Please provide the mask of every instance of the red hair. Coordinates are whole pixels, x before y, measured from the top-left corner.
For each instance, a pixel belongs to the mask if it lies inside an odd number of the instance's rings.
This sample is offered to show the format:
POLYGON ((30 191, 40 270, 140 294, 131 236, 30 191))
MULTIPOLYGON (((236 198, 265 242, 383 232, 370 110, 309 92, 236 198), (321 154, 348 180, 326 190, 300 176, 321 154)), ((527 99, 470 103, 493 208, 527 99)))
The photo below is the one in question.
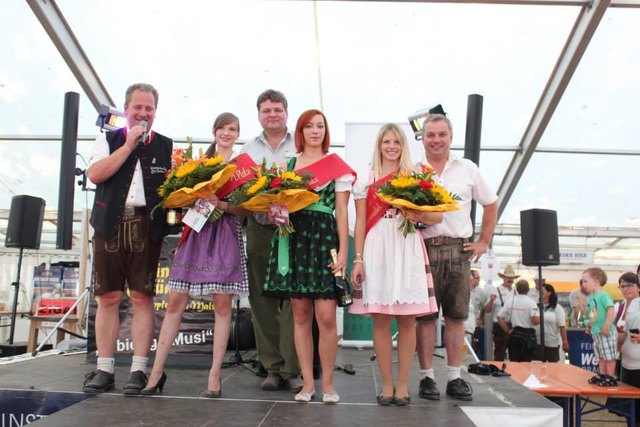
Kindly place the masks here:
POLYGON ((330 146, 330 135, 328 123, 325 115, 319 110, 313 108, 302 113, 298 119, 295 131, 295 145, 297 153, 301 153, 304 149, 305 142, 303 133, 303 129, 311 120, 315 115, 321 115, 323 118, 325 126, 325 132, 324 139, 322 143, 322 150, 325 155, 328 151, 330 146))

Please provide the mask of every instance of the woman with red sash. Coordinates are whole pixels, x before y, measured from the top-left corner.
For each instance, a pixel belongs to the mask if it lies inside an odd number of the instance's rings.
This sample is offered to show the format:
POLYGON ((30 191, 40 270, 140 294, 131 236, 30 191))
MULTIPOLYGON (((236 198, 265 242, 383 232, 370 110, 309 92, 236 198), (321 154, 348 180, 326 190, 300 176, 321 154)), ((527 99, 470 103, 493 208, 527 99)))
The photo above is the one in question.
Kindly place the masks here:
POLYGON ((322 371, 322 401, 327 404, 338 403, 340 399, 333 385, 333 375, 337 350, 336 299, 334 287, 335 273, 345 274, 348 250, 348 230, 347 207, 352 184, 355 179, 355 172, 335 154, 328 155, 330 136, 327 122, 323 113, 317 110, 308 110, 301 115, 296 125, 295 144, 299 155, 288 163, 288 169, 311 174, 310 186, 320 197, 319 201, 304 209, 290 215, 290 220, 296 231, 284 240, 276 234, 273 241, 267 276, 263 295, 290 298, 294 319, 294 339, 305 387, 294 397, 297 402, 309 402, 315 397, 315 386, 313 376, 313 350, 312 321, 315 313, 319 331, 319 352, 322 371), (338 253, 336 264, 332 260, 330 249, 336 249, 338 253), (284 252, 281 248, 281 242, 289 245, 284 252))
MULTIPOLYGON (((437 308, 426 248, 419 232, 409 233, 405 238, 399 228, 403 219, 400 211, 382 202, 375 194, 378 186, 383 184, 401 171, 412 170, 412 163, 404 132, 396 124, 385 124, 378 133, 374 149, 369 179, 363 183, 360 179, 354 188, 356 211, 356 220, 354 241, 355 255, 351 279, 355 290, 353 303, 349 311, 353 314, 360 314, 373 317, 374 329, 373 343, 382 381, 382 388, 377 397, 378 404, 385 406, 393 404, 404 406, 410 403, 408 380, 416 344, 415 317, 436 312, 437 308), (392 348, 391 321, 395 316, 398 329, 398 379, 394 388, 392 370, 392 348)), ((429 224, 442 222, 443 213, 429 213, 429 224)))
MULTIPOLYGON (((168 304, 159 335, 154 365, 146 387, 140 393, 144 395, 153 395, 162 390, 167 377, 164 371, 164 366, 180 326, 183 314, 191 296, 200 298, 211 294, 215 310, 212 365, 209 372, 207 389, 201 396, 211 398, 221 397, 221 366, 224 358, 231 329, 232 295, 248 296, 248 284, 245 253, 241 225, 243 209, 231 207, 226 201, 219 200, 215 195, 207 198, 217 209, 223 211, 223 215, 214 222, 207 222, 199 233, 186 227, 174 258, 169 278, 169 287, 168 304)), ((205 153, 207 157, 221 155, 226 163, 238 154, 232 149, 239 136, 239 119, 231 113, 222 113, 216 118, 213 128, 214 141, 205 153)))

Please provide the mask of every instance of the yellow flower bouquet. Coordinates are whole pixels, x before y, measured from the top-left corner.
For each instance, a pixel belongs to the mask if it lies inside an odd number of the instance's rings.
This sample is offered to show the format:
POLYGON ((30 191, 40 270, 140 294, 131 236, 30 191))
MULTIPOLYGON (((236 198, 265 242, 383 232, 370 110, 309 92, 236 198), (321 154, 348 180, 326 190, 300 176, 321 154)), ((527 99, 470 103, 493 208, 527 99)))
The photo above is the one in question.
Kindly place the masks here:
MULTIPOLYGON (((308 184, 309 176, 299 174, 294 171, 283 170, 274 164, 268 169, 264 161, 261 166, 254 169, 256 176, 241 187, 233 191, 230 196, 231 203, 237 205, 254 212, 269 212, 273 206, 285 206, 289 214, 298 211, 318 201, 320 197, 314 192, 309 190, 308 184)), ((285 236, 294 231, 293 227, 289 222, 277 225, 281 236, 285 236)))
MULTIPOLYGON (((423 165, 422 170, 398 174, 384 184, 378 187, 377 196, 385 203, 402 210, 403 214, 408 210, 415 210, 425 212, 444 212, 459 210, 457 201, 462 199, 458 196, 449 192, 441 185, 435 182, 433 178, 434 172, 430 167, 423 165)), ((405 236, 416 231, 414 224, 405 218, 399 228, 405 236)))
MULTIPOLYGON (((188 138, 189 144, 187 150, 175 149, 172 158, 173 168, 168 172, 164 182, 157 190, 162 202, 153 209, 160 207, 167 208, 180 208, 190 206, 198 199, 202 199, 214 194, 234 175, 237 165, 224 163, 220 155, 211 158, 205 157, 201 150, 198 158, 194 160, 192 155, 193 151, 191 138, 188 138)), ((214 216, 213 220, 218 219, 214 216)))

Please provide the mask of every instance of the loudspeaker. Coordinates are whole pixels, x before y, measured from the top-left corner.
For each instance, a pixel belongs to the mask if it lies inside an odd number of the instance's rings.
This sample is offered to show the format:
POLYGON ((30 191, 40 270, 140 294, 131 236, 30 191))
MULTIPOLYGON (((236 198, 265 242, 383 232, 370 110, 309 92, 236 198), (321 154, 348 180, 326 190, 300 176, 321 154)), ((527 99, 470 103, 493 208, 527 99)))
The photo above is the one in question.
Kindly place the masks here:
POLYGON ((12 198, 11 206, 8 223, 5 244, 6 248, 16 248, 39 249, 46 201, 41 198, 25 195, 19 195, 12 198))
POLYGON ((72 248, 73 219, 74 201, 74 191, 76 172, 76 160, 79 106, 79 94, 74 92, 67 92, 65 95, 61 150, 60 177, 59 185, 56 248, 59 249, 68 250, 72 248))
POLYGON ((556 211, 540 209, 532 209, 520 212, 521 228, 522 262, 525 266, 550 265, 560 265, 558 234, 557 215, 556 211))

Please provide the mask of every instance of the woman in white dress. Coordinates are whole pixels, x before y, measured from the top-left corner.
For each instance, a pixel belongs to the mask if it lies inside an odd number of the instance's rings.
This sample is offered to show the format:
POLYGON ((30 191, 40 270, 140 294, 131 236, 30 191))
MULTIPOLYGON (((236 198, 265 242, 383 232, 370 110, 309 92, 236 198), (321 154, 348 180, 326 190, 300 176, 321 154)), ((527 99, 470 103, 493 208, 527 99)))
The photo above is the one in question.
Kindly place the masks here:
MULTIPOLYGON (((349 313, 372 316, 374 325, 373 342, 382 382, 382 388, 377 397, 378 404, 385 406, 392 404, 405 406, 410 403, 408 380, 416 345, 415 317, 435 312, 437 308, 426 248, 419 232, 409 233, 405 238, 399 228, 403 219, 401 212, 379 200, 375 195, 376 187, 391 179, 394 174, 413 169, 404 131, 396 124, 386 124, 380 130, 376 139, 370 173, 365 182, 359 181, 355 187, 356 220, 354 242, 356 252, 351 277, 355 292, 354 302, 349 313), (398 379, 394 388, 392 369, 392 345, 391 322, 396 317, 398 329, 398 379)), ((443 213, 431 213, 429 218, 431 225, 442 221, 443 213)))

